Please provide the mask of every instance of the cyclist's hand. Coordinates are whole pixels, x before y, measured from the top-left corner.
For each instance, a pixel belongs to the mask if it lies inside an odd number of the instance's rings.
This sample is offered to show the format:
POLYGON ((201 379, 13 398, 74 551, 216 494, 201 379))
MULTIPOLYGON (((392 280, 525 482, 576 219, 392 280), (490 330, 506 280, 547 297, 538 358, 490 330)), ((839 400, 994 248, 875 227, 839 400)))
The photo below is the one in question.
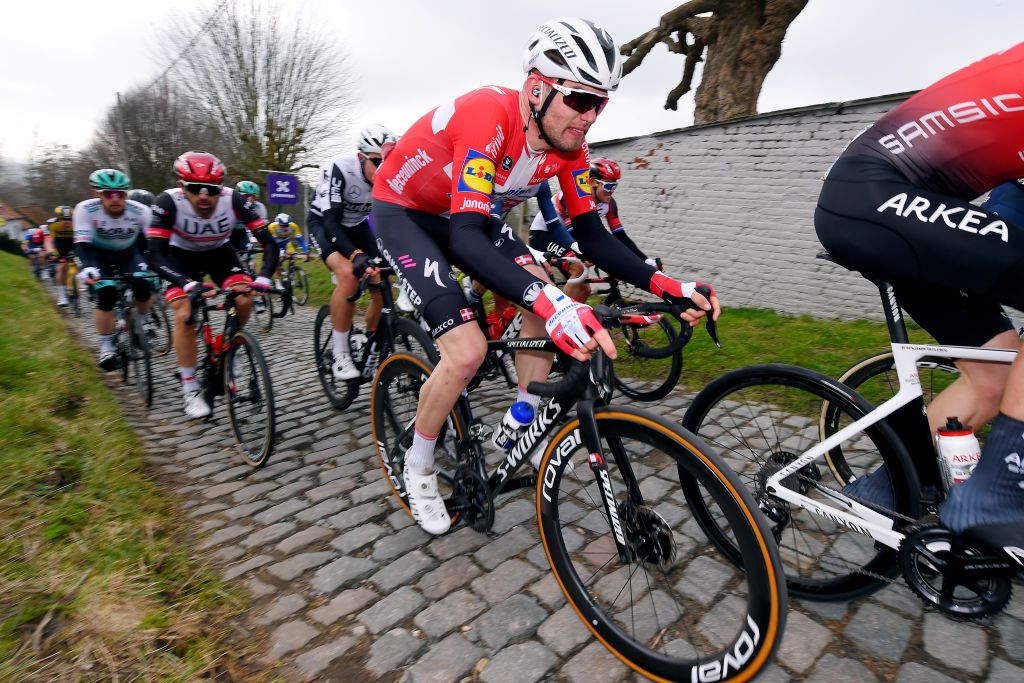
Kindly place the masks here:
POLYGON ((98 268, 94 267, 86 267, 79 272, 77 276, 82 284, 87 286, 91 286, 99 280, 101 274, 98 268))
POLYGON ((664 266, 659 258, 649 258, 645 259, 645 263, 655 268, 659 271, 664 272, 664 266))
POLYGON ((616 357, 616 349, 607 331, 602 328, 588 305, 576 302, 552 285, 545 285, 533 307, 533 311, 544 319, 546 330, 559 349, 571 355, 578 360, 585 361, 599 345, 611 359, 616 357))
POLYGON ((712 286, 701 282, 679 282, 659 271, 653 274, 650 284, 650 291, 659 296, 670 299, 689 299, 700 308, 682 312, 680 316, 692 325, 696 325, 697 321, 710 311, 712 320, 717 321, 720 315, 720 305, 719 300, 712 286), (709 292, 706 296, 697 291, 697 287, 706 287, 709 292))
POLYGON ((352 261, 352 269, 353 275, 356 279, 360 279, 369 270, 371 275, 376 275, 380 270, 375 268, 370 268, 370 257, 365 253, 360 251, 353 256, 352 261))
POLYGON ((203 290, 202 298, 209 298, 215 296, 218 292, 217 288, 211 283, 195 281, 189 281, 183 288, 186 293, 191 294, 197 287, 203 290))
POLYGON ((251 289, 261 293, 269 291, 273 288, 273 283, 269 278, 262 276, 258 276, 250 285, 251 289))

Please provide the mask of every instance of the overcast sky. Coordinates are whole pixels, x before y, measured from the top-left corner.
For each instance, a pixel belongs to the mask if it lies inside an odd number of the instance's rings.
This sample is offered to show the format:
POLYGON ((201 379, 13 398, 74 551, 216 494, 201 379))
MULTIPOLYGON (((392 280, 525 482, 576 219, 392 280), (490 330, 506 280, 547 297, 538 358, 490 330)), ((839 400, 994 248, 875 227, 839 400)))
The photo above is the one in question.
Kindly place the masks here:
MULTIPOLYGON (((452 97, 487 83, 518 86, 522 83, 521 56, 527 35, 540 23, 555 16, 580 13, 604 26, 622 44, 655 25, 661 15, 681 2, 594 0, 586 3, 525 0, 503 5, 465 0, 390 0, 366 1, 279 0, 282 13, 310 10, 347 51, 358 88, 355 127, 378 121, 402 133, 419 116, 452 97)), ((918 89, 979 58, 1024 40, 1024 0, 811 0, 788 31, 780 60, 767 78, 758 107, 761 112, 832 101, 839 101, 918 89)), ((158 42, 173 14, 203 5, 213 7, 217 1, 185 2, 178 0, 106 0, 100 4, 66 0, 4 4, 4 50, 0 56, 0 155, 17 158, 27 157, 33 144, 60 142, 83 147, 117 93, 148 81, 163 69, 158 42)), ((589 135, 593 141, 638 135, 692 124, 693 92, 681 99, 679 112, 664 111, 664 98, 682 73, 683 58, 658 45, 639 69, 625 79, 589 135)), ((343 130, 341 140, 351 140, 356 130, 343 130)))

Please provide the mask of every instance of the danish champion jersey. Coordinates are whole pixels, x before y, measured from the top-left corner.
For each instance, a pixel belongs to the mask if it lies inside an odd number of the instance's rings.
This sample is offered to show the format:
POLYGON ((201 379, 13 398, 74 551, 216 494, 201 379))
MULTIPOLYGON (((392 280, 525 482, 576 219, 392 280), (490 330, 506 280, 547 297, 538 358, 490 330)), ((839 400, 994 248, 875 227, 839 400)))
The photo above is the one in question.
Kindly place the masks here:
POLYGON ((181 188, 172 188, 161 193, 156 199, 153 206, 153 220, 147 234, 152 237, 169 238, 171 246, 190 251, 209 251, 227 243, 237 221, 241 222, 252 232, 268 224, 266 219, 258 215, 254 202, 228 188, 222 188, 220 194, 215 197, 216 201, 214 211, 210 218, 199 218, 181 188))
POLYGON ((320 179, 314 200, 311 205, 310 211, 317 216, 321 216, 330 209, 342 209, 340 222, 343 227, 353 227, 364 221, 372 208, 372 194, 373 187, 364 177, 361 163, 355 154, 337 156, 320 167, 320 179))
POLYGON ((889 112, 852 142, 841 157, 870 156, 889 162, 915 185, 970 201, 1005 181, 1024 177, 1024 46, 1023 42, 1008 49, 980 60, 924 89, 889 112))
POLYGON ((536 154, 527 147, 518 90, 486 85, 423 115, 402 137, 375 174, 373 195, 376 199, 439 215, 464 212, 490 214, 492 201, 501 201, 506 210, 535 195, 538 184, 556 176, 566 196, 567 211, 572 217, 596 209, 589 187, 589 153, 585 142, 577 152, 563 153, 552 150, 536 154))
POLYGON ((125 200, 125 210, 120 217, 112 217, 103 209, 101 198, 93 198, 78 203, 73 210, 74 243, 88 243, 98 248, 110 251, 122 251, 133 246, 139 235, 145 231, 152 221, 152 212, 150 207, 133 200, 125 200))

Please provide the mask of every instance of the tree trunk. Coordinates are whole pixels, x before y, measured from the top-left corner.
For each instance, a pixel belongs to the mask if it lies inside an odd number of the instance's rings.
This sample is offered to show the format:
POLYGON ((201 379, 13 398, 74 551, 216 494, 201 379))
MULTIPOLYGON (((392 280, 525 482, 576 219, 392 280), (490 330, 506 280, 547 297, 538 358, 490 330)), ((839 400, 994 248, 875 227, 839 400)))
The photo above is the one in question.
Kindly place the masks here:
POLYGON ((790 24, 804 7, 807 0, 772 0, 762 3, 755 0, 726 3, 716 15, 716 35, 713 43, 709 46, 701 80, 695 95, 695 125, 757 114, 757 103, 764 80, 781 55, 781 45, 790 24), (763 3, 763 16, 759 10, 763 3))

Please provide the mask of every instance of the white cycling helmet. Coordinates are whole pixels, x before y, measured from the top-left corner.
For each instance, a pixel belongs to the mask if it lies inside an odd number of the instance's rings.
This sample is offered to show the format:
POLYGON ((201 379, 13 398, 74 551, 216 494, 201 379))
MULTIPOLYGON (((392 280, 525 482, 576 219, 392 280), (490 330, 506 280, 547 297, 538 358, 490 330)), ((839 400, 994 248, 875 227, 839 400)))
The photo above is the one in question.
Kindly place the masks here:
POLYGON ((609 33, 589 20, 575 17, 561 17, 547 21, 531 34, 524 55, 523 68, 528 74, 533 68, 547 78, 570 80, 608 91, 616 90, 622 75, 622 61, 615 43, 609 33))
POLYGON ((291 221, 290 216, 285 213, 281 213, 276 216, 275 220, 279 225, 284 226, 288 225, 291 221))
POLYGON ((393 144, 397 141, 397 137, 391 129, 379 124, 371 124, 358 133, 357 142, 357 147, 358 151, 364 154, 382 154, 382 146, 389 142, 393 144))

